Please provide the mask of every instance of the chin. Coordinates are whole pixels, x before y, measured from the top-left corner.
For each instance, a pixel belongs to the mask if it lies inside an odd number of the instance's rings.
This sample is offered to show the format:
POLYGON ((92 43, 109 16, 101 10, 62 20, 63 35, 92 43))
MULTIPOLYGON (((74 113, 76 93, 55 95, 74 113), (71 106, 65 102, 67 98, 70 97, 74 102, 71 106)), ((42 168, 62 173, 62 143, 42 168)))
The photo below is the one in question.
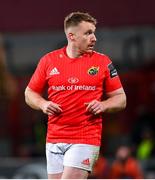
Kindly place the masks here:
POLYGON ((85 50, 81 53, 84 54, 89 54, 93 52, 93 49, 86 49, 88 50, 85 50))
POLYGON ((89 53, 92 53, 93 51, 93 49, 90 49, 85 52, 89 53))
POLYGON ((86 49, 86 51, 91 52, 95 49, 93 47, 91 48, 86 49))

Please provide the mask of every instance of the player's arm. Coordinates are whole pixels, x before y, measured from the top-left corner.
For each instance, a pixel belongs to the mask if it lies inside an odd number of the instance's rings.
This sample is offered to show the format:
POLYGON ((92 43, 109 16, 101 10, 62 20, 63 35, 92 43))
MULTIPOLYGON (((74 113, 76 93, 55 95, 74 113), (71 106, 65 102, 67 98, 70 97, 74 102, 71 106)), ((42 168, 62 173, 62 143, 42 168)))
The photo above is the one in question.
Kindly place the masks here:
POLYGON ((89 103, 88 102, 87 109, 88 111, 94 114, 98 114, 106 112, 116 112, 122 110, 126 107, 126 96, 124 91, 123 88, 119 88, 121 89, 118 89, 114 91, 107 93, 107 97, 108 97, 106 100, 102 101, 94 100, 89 103))
POLYGON ((107 99, 101 102, 104 108, 103 109, 104 112, 115 112, 123 110, 126 106, 126 96, 124 91, 123 88, 119 88, 121 89, 118 89, 114 91, 107 93, 107 97, 108 97, 107 99))
POLYGON ((61 106, 53 102, 49 101, 42 97, 42 95, 34 91, 28 87, 25 90, 25 102, 32 108, 38 110, 42 110, 45 114, 52 115, 56 113, 58 113, 62 112, 62 109, 59 107, 61 106))

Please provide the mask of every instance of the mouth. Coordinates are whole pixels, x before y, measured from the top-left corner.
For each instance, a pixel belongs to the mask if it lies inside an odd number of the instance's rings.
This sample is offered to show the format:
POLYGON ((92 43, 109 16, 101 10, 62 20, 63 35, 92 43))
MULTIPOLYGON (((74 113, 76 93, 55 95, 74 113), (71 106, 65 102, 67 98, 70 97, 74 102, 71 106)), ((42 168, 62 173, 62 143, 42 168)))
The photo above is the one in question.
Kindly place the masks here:
POLYGON ((89 46, 88 44, 88 49, 93 49, 95 45, 96 44, 90 44, 89 46))

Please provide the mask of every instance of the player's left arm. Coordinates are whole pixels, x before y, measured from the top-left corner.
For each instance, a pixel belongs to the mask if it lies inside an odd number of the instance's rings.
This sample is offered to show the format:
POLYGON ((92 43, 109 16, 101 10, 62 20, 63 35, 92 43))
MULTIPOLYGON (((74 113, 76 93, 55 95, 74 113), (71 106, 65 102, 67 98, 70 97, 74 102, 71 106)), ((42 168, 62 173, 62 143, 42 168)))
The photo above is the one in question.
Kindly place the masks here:
POLYGON ((94 100, 87 104, 87 111, 88 111, 96 115, 99 114, 106 112, 115 112, 123 110, 126 106, 126 96, 123 88, 119 88, 119 89, 107 93, 107 99, 102 101, 94 100))
POLYGON ((126 95, 123 88, 120 88, 111 92, 107 93, 107 97, 108 97, 107 99, 101 102, 102 104, 105 108, 104 112, 115 112, 125 109, 126 105, 126 95))

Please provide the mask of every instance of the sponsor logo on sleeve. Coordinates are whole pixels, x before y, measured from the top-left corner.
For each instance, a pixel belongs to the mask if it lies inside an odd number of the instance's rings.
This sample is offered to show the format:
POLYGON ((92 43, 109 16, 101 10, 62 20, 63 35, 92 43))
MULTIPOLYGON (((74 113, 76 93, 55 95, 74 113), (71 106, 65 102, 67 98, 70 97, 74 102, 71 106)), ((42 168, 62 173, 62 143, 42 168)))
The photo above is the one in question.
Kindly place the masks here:
POLYGON ((111 79, 112 78, 118 75, 117 72, 117 71, 113 65, 112 63, 108 65, 108 67, 110 74, 111 79))

